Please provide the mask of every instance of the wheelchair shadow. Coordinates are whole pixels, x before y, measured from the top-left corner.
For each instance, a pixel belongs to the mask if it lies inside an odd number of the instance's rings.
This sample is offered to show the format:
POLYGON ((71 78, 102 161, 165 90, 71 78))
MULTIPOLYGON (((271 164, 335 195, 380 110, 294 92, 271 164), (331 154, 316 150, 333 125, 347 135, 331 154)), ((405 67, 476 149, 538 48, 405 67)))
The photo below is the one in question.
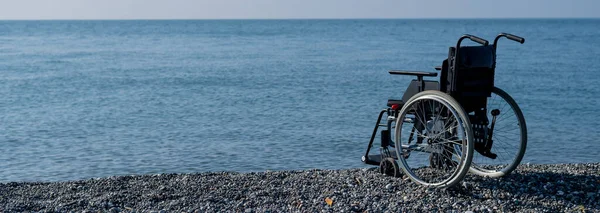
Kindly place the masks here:
POLYGON ((586 212, 590 210, 594 212, 600 211, 600 192, 600 174, 596 171, 590 171, 585 174, 576 174, 560 173, 549 171, 536 172, 534 171, 521 171, 517 170, 511 174, 500 178, 492 178, 482 177, 472 174, 468 175, 461 185, 448 190, 451 193, 460 196, 466 196, 472 199, 481 199, 485 200, 492 199, 497 200, 498 202, 514 204, 538 211, 569 211, 586 212), (570 209, 556 209, 559 206, 568 206, 573 207, 570 209))

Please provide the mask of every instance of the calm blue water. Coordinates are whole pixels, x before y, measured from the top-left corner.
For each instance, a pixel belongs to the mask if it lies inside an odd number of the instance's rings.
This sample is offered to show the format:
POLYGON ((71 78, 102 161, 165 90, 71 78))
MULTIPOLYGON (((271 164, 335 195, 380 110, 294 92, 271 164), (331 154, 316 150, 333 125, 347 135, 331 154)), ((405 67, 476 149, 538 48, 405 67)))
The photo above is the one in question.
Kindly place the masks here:
POLYGON ((387 98, 401 96, 411 77, 389 76, 388 69, 431 70, 447 56, 447 50, 462 33, 471 33, 491 40, 498 32, 509 32, 527 38, 524 45, 504 39, 499 45, 496 84, 514 97, 524 112, 529 130, 529 143, 524 162, 545 163, 599 162, 600 145, 600 100, 600 20, 324 20, 136 21, 0 21, 0 181, 57 181, 132 174, 237 171, 289 170, 314 168, 329 169, 365 167, 360 161, 378 113, 385 105, 387 98))

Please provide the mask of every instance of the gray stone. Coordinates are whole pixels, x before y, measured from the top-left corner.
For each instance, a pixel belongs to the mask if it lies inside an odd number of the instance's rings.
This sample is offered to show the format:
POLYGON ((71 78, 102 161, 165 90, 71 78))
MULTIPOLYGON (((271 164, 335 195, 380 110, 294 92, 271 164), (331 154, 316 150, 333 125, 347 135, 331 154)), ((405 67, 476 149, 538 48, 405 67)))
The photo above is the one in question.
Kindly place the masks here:
POLYGON ((393 185, 392 184, 388 184, 384 187, 389 190, 393 189, 393 185))
POLYGON ((159 209, 163 212, 336 212, 415 212, 423 211, 440 212, 561 212, 582 205, 590 212, 600 212, 600 206, 591 202, 596 200, 600 191, 600 175, 588 171, 600 171, 600 163, 588 164, 536 165, 521 167, 512 175, 501 178, 484 178, 474 175, 467 175, 460 186, 444 190, 425 188, 417 184, 382 175, 375 169, 322 170, 253 172, 249 173, 221 172, 189 174, 171 174, 100 178, 70 182, 30 183, 0 183, 0 199, 0 204, 5 212, 37 212, 41 209, 65 212, 121 212, 148 212, 159 209), (334 205, 330 206, 324 201, 328 197, 334 199, 334 205), (80 189, 73 191, 74 186, 85 186, 80 189))
POLYGON ((117 213, 121 211, 119 208, 115 207, 112 208, 108 211, 112 213, 117 213))

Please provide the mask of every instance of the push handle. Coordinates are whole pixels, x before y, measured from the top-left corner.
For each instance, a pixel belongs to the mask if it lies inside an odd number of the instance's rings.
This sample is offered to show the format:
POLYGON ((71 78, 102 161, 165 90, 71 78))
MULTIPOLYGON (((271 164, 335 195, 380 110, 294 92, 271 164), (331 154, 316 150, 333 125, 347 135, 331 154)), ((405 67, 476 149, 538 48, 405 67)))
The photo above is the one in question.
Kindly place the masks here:
POLYGON ((518 42, 522 44, 525 42, 525 39, 521 37, 514 35, 506 33, 501 33, 507 38, 514 41, 518 42))
POLYGON ((467 34, 463 36, 466 36, 471 40, 475 42, 479 43, 485 46, 487 46, 489 42, 486 40, 479 37, 467 34))
MULTIPOLYGON (((457 50, 460 48, 462 41, 463 40, 467 38, 482 45, 487 46, 489 42, 487 40, 468 34, 464 34, 466 35, 461 36, 458 41, 456 46, 457 50)), ((456 52, 456 55, 458 55, 458 52, 456 52)))
POLYGON ((521 37, 512 34, 506 33, 500 33, 499 36, 498 34, 494 40, 494 45, 493 43, 494 50, 496 50, 498 41, 501 37, 505 37, 511 40, 518 42, 522 44, 525 42, 525 39, 521 37))

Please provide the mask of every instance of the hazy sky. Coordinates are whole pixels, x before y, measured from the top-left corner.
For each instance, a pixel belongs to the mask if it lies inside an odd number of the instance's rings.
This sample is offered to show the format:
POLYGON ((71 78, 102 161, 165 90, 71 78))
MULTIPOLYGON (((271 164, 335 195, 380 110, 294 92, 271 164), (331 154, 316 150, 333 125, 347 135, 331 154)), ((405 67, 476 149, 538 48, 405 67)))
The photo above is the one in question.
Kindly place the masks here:
POLYGON ((600 0, 0 0, 0 19, 249 19, 324 18, 510 18, 561 17, 600 17, 600 0))

